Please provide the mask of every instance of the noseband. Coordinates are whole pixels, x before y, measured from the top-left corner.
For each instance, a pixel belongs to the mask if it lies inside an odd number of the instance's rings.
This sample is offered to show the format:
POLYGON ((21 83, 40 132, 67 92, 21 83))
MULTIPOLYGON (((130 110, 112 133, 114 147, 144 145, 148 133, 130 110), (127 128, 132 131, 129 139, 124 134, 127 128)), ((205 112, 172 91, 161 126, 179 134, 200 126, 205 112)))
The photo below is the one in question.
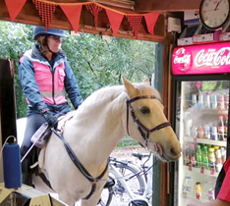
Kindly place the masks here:
POLYGON ((127 99, 126 104, 127 102, 127 133, 130 137, 129 130, 129 109, 133 120, 137 126, 138 130, 140 133, 143 139, 147 142, 149 138, 149 135, 154 132, 161 129, 172 125, 168 122, 166 122, 159 125, 150 130, 147 128, 137 119, 131 104, 133 102, 140 99, 155 99, 159 100, 156 96, 152 95, 146 95, 142 96, 139 96, 131 99, 127 99))

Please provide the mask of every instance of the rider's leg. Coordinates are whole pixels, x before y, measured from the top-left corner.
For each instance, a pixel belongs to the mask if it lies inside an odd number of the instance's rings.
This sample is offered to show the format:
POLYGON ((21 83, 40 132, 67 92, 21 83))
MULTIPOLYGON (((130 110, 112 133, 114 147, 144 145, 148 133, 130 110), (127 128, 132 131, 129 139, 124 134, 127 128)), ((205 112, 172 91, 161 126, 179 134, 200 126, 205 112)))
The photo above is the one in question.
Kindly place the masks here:
MULTIPOLYGON (((28 115, 26 129, 24 138, 23 142, 21 146, 21 157, 23 157, 32 144, 31 142, 31 138, 36 131, 45 121, 45 120, 41 115, 37 114, 34 114, 29 116, 28 115)), ((22 182, 25 184, 32 186, 32 171, 30 168, 30 166, 32 163, 33 152, 35 152, 35 149, 33 148, 26 157, 23 161, 21 165, 22 167, 22 182)))

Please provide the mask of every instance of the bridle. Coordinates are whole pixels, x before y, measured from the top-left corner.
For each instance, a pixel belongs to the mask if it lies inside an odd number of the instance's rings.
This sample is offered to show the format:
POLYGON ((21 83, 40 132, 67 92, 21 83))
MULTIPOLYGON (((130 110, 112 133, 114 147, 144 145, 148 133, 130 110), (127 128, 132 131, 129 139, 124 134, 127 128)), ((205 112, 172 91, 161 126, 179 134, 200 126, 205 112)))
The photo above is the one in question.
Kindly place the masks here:
POLYGON ((126 98, 128 99, 126 100, 127 108, 127 125, 126 123, 127 129, 127 133, 130 137, 129 128, 129 110, 134 122, 137 126, 138 130, 140 133, 143 139, 145 140, 146 144, 147 145, 149 137, 150 134, 154 132, 159 130, 168 126, 170 126, 172 125, 168 122, 163 123, 157 126, 152 129, 149 129, 144 126, 139 120, 136 116, 135 114, 132 106, 131 103, 137 100, 144 99, 156 99, 160 101, 155 95, 144 95, 142 96, 138 96, 131 99, 126 98))

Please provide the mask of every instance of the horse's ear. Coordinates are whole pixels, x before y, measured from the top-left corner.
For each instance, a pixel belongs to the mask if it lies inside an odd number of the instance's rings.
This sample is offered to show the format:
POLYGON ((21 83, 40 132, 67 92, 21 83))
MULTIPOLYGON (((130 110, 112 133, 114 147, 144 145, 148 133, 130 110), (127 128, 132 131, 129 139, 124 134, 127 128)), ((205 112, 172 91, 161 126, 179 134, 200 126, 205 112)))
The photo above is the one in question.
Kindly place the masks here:
POLYGON ((148 84, 149 85, 150 85, 150 81, 149 78, 146 78, 143 82, 148 84))
POLYGON ((126 79, 126 78, 122 76, 122 80, 123 84, 125 87, 127 93, 129 97, 130 98, 134 97, 136 95, 137 91, 137 90, 131 82, 126 79))

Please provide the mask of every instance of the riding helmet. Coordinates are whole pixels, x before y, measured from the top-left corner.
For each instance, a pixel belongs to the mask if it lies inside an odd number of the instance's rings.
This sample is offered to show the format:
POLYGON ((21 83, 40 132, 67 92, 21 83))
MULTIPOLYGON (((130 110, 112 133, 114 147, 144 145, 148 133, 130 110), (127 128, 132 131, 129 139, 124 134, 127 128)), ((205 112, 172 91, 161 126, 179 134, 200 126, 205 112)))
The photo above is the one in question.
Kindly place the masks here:
POLYGON ((53 35, 61 37, 66 38, 67 36, 64 32, 63 30, 54 28, 49 28, 47 31, 44 26, 35 26, 34 28, 33 39, 36 40, 37 40, 37 38, 41 35, 53 35))

